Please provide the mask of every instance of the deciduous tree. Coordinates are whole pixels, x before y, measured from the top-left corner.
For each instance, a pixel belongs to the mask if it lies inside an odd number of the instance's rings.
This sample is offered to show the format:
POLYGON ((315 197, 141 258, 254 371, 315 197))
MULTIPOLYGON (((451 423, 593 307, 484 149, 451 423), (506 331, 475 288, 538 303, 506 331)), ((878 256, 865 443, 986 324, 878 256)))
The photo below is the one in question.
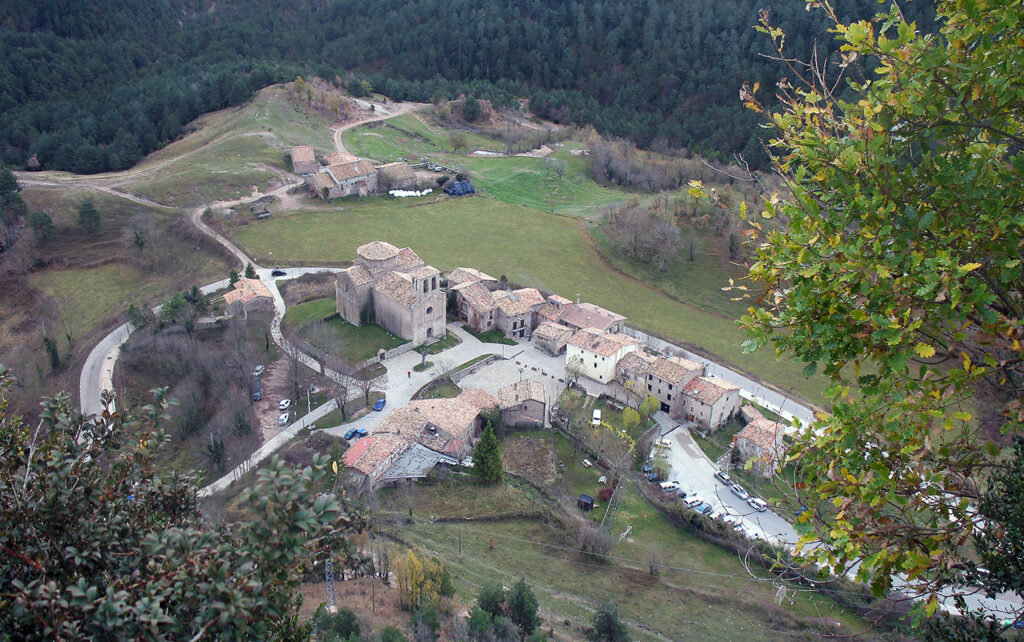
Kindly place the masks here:
MULTIPOLYGON (((1019 81, 1024 54, 1017 35, 1024 15, 1018 2, 938 2, 941 32, 922 35, 894 6, 874 20, 843 24, 827 0, 812 3, 827 15, 843 49, 836 69, 790 64, 792 75, 777 86, 782 110, 770 114, 760 101, 757 85, 743 88, 744 102, 768 117, 776 133, 771 149, 778 172, 788 178, 789 194, 766 198, 764 217, 788 220, 785 230, 765 231, 750 274, 763 302, 743 318, 750 350, 768 344, 805 362, 807 374, 822 370, 831 380, 832 410, 803 431, 791 457, 801 465, 810 506, 826 500, 833 510, 804 512, 797 523, 803 557, 841 576, 852 569, 879 594, 889 591, 894 575, 902 574, 932 613, 940 589, 959 585, 969 564, 966 543, 985 532, 976 503, 1001 463, 1007 435, 1018 435, 1024 423, 1024 269, 1020 249, 1024 243, 1024 96, 1019 81), (870 62, 871 75, 848 82, 852 94, 844 101, 836 77, 862 58, 870 62)), ((761 26, 782 53, 784 34, 764 17, 761 26)), ((991 529, 1006 515, 995 513, 991 529)))

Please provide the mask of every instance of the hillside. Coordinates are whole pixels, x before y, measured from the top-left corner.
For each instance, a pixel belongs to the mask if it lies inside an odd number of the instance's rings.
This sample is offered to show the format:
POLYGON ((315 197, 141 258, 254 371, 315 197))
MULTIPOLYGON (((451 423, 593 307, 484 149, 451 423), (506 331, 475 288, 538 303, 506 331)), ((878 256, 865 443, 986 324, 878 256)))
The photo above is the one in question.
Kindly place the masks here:
MULTIPOLYGON (((59 0, 37 0, 28 3, 0 2, 0 50, 11 53, 0 58, 0 155, 8 165, 91 173, 130 167, 145 155, 180 136, 186 124, 200 114, 244 102, 259 88, 303 74, 368 83, 394 99, 424 102, 465 93, 492 100, 501 109, 518 106, 517 97, 529 96, 532 111, 560 123, 591 124, 603 132, 630 138, 645 147, 680 148, 727 159, 738 153, 759 167, 765 160, 755 116, 742 108, 736 94, 745 80, 769 87, 786 71, 782 64, 765 56, 768 40, 754 31, 760 5, 752 0, 676 2, 655 0, 638 5, 625 2, 510 3, 436 0, 326 3, 304 0, 284 6, 265 0, 72 3, 59 0)), ((807 12, 801 0, 773 5, 773 21, 787 29, 789 54, 806 58, 817 45, 823 58, 831 53, 813 39, 823 31, 818 12, 807 12)), ((934 7, 925 3, 908 3, 906 11, 926 27, 934 7)), ((875 3, 859 0, 841 6, 848 14, 866 17, 875 3)))

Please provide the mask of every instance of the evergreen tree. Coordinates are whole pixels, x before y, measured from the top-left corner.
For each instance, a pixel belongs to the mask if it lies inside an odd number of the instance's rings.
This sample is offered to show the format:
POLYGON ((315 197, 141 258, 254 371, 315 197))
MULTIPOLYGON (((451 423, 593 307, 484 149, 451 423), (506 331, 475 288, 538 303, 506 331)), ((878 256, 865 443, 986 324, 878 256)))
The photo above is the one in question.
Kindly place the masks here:
POLYGON ((38 240, 42 241, 51 239, 55 234, 55 227, 51 218, 46 212, 36 211, 29 216, 29 224, 32 228, 38 240))
POLYGON ((77 209, 78 215, 78 224, 82 231, 89 234, 99 231, 100 227, 100 215, 91 199, 87 199, 79 204, 77 209))
POLYGON ((464 119, 469 122, 474 122, 481 116, 481 106, 478 100, 474 96, 470 95, 465 99, 462 110, 464 119))
POLYGON ((229 272, 229 282, 232 286, 239 281, 239 275, 236 269, 231 269, 229 272))
POLYGON ((538 613, 538 603, 536 597, 526 583, 523 577, 512 588, 507 598, 507 608, 510 619, 518 626, 523 637, 527 636, 535 631, 541 622, 538 613))
POLYGON ((616 605, 610 601, 601 605, 595 615, 592 624, 594 630, 590 636, 591 640, 598 642, 626 642, 630 639, 626 628, 620 620, 616 605))
POLYGON ((469 612, 468 617, 467 629, 469 634, 472 639, 479 640, 485 639, 492 629, 492 615, 476 604, 469 612))
POLYGON ((489 422, 484 430, 473 454, 473 474, 481 481, 488 484, 494 484, 500 482, 502 478, 502 465, 499 444, 489 422))
POLYGON ((246 279, 258 279, 257 273, 255 269, 251 263, 247 263, 244 273, 246 279))
POLYGON ((504 614, 505 597, 502 585, 497 582, 486 585, 482 587, 477 599, 477 606, 489 614, 493 617, 497 617, 504 614))

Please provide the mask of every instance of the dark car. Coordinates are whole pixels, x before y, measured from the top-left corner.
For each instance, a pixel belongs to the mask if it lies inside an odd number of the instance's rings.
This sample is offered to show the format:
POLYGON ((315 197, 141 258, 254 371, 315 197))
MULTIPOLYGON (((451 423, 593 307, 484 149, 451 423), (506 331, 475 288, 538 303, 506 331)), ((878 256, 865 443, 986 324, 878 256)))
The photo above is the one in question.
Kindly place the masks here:
POLYGON ((364 428, 353 428, 346 432, 344 436, 345 440, 351 440, 354 438, 359 438, 364 437, 368 435, 368 431, 364 428))
POLYGON ((733 483, 730 477, 726 472, 719 470, 714 473, 714 477, 723 484, 730 485, 733 483))
POLYGON ((647 476, 648 480, 651 482, 657 482, 661 480, 661 477, 659 476, 657 472, 650 472, 647 476))
POLYGON ((643 472, 646 473, 650 473, 651 471, 651 466, 646 464, 645 464, 642 469, 643 472))
POLYGON ((276 268, 271 271, 271 276, 276 277, 281 277, 286 275, 285 271, 277 268, 276 268))
POLYGON ((696 511, 701 514, 706 515, 710 514, 713 510, 713 506, 708 502, 704 502, 695 508, 696 511))
POLYGON ((387 401, 383 398, 379 398, 375 403, 372 410, 378 411, 382 411, 387 401))

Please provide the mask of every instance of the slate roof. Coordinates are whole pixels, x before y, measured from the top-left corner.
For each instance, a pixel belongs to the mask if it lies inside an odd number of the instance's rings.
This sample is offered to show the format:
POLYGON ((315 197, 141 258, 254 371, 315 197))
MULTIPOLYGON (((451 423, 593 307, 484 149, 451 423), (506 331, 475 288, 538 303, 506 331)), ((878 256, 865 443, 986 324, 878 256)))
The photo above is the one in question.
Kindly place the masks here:
POLYGON ((393 257, 399 253, 399 249, 389 243, 377 240, 358 247, 356 251, 358 257, 370 260, 385 260, 393 257))
POLYGON ((606 357, 610 357, 617 353, 622 347, 630 345, 639 345, 638 341, 629 337, 615 333, 606 333, 590 328, 585 328, 578 331, 569 339, 568 343, 585 351, 606 357))
POLYGON ((448 281, 450 285, 465 283, 476 281, 487 281, 498 282, 495 278, 474 268, 459 267, 448 273, 448 281))
POLYGON ((368 161, 359 160, 355 161, 350 161, 328 166, 327 170, 338 182, 355 178, 373 175, 376 173, 376 168, 368 161))
POLYGON ((382 475, 382 479, 405 479, 425 477, 436 464, 443 462, 453 464, 458 462, 453 458, 447 457, 413 441, 382 475))
POLYGON ((411 277, 407 274, 395 271, 382 275, 377 281, 374 286, 374 292, 392 299, 406 306, 410 306, 416 303, 417 298, 414 292, 411 277))
POLYGON ((346 465, 376 480, 381 478, 391 459, 399 456, 411 443, 394 434, 382 433, 374 433, 374 435, 362 438, 353 445, 345 454, 343 460, 346 465))
POLYGON ((541 383, 528 379, 516 382, 499 390, 500 408, 507 409, 520 405, 526 401, 536 401, 542 403, 546 403, 546 396, 544 387, 541 383))
POLYGON ((272 294, 267 286, 261 281, 257 279, 239 278, 234 285, 234 290, 227 292, 224 296, 224 300, 226 304, 241 303, 247 303, 260 298, 273 298, 272 294))
POLYGON ((683 387, 683 391, 689 396, 705 404, 712 405, 720 399, 723 395, 732 390, 739 390, 739 387, 713 376, 703 376, 694 378, 683 387))

